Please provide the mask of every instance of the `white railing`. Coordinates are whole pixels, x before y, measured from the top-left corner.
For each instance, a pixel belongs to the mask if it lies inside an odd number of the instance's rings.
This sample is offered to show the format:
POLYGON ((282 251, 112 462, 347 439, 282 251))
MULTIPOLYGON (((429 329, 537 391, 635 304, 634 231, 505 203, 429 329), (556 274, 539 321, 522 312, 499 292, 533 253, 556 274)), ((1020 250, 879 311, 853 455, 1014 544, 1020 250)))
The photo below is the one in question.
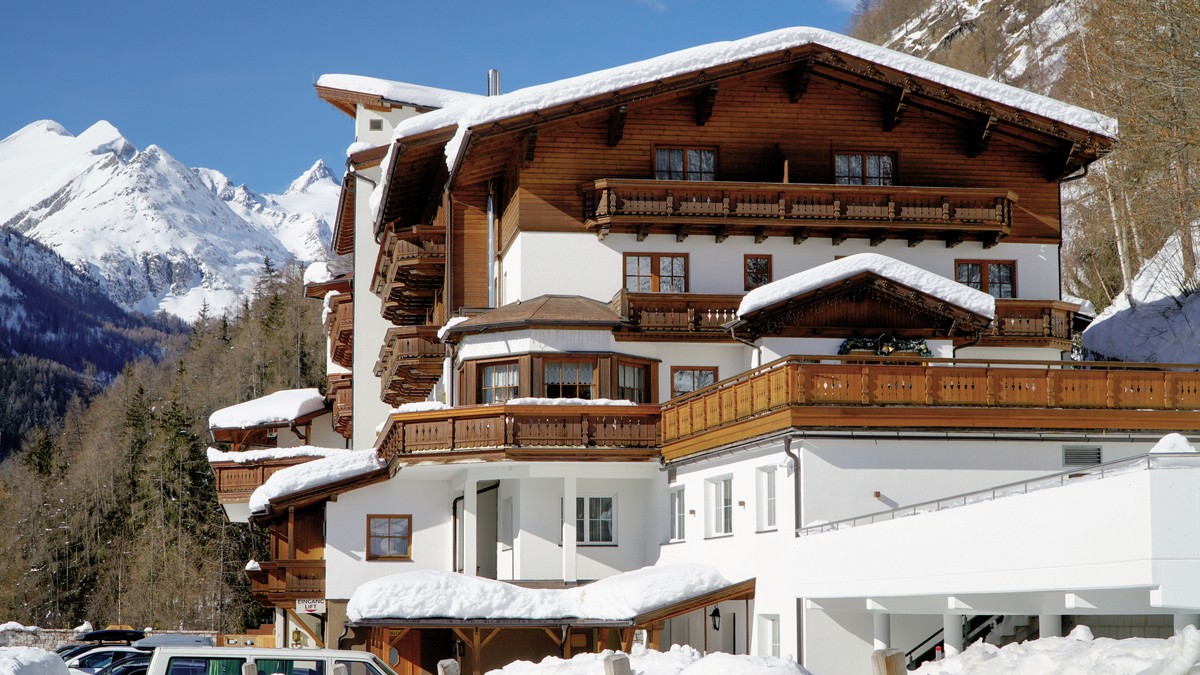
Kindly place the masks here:
POLYGON ((839 530, 991 501, 1001 498, 1054 488, 1083 481, 1154 469, 1189 468, 1200 468, 1200 453, 1184 452, 1180 453, 1151 453, 1095 465, 1076 467, 1065 471, 910 505, 835 521, 813 523, 796 530, 797 537, 839 530))

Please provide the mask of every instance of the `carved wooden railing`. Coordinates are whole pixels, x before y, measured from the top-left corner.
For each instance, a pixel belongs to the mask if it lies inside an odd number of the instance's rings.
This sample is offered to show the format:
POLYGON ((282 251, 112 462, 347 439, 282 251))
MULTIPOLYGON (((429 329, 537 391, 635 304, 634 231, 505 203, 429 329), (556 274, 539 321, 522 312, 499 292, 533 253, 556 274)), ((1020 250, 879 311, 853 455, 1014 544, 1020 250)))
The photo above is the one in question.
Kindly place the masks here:
POLYGON ((256 595, 324 597, 325 587, 325 560, 277 560, 259 563, 261 570, 249 573, 252 583, 252 592, 256 595))
POLYGON ((602 449, 655 449, 658 443, 659 406, 652 405, 616 406, 566 405, 483 405, 415 413, 395 413, 389 418, 378 445, 381 455, 386 458, 402 455, 495 449, 589 448, 602 449))
POLYGON ((384 232, 377 261, 372 290, 383 299, 381 314, 395 325, 413 325, 426 323, 436 301, 438 289, 442 286, 446 260, 446 249, 444 231, 438 227, 424 226, 395 231, 389 228, 384 232))
POLYGON ((769 224, 773 220, 801 225, 807 222, 835 223, 849 227, 877 227, 882 223, 910 224, 924 227, 1008 232, 1012 223, 1012 207, 1019 197, 1012 190, 973 188, 679 181, 604 178, 582 184, 585 224, 603 229, 625 218, 644 223, 657 220, 681 223, 692 221, 737 221, 751 225, 769 224))
POLYGON ((346 368, 351 368, 353 361, 353 327, 354 305, 350 294, 343 294, 335 297, 333 301, 334 305, 330 325, 329 338, 331 342, 331 357, 334 362, 346 368), (345 300, 340 299, 345 296, 345 300))
POLYGON ((988 331, 988 337, 1003 338, 1050 338, 1067 341, 1072 340, 1072 324, 1078 308, 1076 304, 1058 301, 1029 300, 1019 299, 997 299, 995 319, 988 331))
POLYGON ((388 329, 373 372, 381 380, 381 399, 391 405, 424 400, 442 374, 442 364, 445 357, 445 347, 437 339, 438 326, 407 326, 388 329))
POLYGON ((952 407, 1133 411, 1200 411, 1200 374, 1194 365, 1179 365, 1176 370, 1163 370, 1164 365, 1087 362, 927 359, 892 364, 859 357, 788 357, 663 404, 660 436, 664 444, 741 422, 772 411, 799 406, 905 406, 929 409, 952 407))
POLYGON ((285 468, 309 461, 316 457, 297 457, 291 458, 263 459, 252 463, 214 462, 212 466, 215 476, 218 495, 222 502, 245 500, 273 474, 285 468))

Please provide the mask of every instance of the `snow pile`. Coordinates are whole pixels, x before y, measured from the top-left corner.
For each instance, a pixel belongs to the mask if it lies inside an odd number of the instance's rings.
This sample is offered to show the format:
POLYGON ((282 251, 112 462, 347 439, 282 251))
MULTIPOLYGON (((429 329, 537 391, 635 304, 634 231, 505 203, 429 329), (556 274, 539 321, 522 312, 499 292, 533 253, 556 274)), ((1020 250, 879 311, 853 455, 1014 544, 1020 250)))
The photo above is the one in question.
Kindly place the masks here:
POLYGON ((556 398, 530 397, 520 397, 501 402, 499 404, 519 405, 562 406, 630 406, 637 405, 634 401, 626 400, 608 399, 556 398))
POLYGON ((859 253, 815 267, 754 289, 744 296, 737 313, 740 317, 794 297, 865 272, 871 272, 982 316, 995 318, 995 299, 988 294, 912 265, 886 256, 872 253, 859 253))
POLYGON ((369 473, 386 467, 388 462, 378 457, 374 449, 357 451, 341 451, 337 455, 286 468, 273 474, 251 494, 249 506, 252 512, 264 512, 272 499, 320 487, 331 483, 369 473))
POLYGON ((63 659, 55 653, 42 649, 30 647, 9 647, 0 649, 0 675, 65 675, 69 672, 63 659))
MULTIPOLYGON (((631 672, 644 675, 812 675, 806 669, 789 659, 784 659, 715 653, 703 657, 699 651, 689 646, 674 645, 666 653, 635 646, 629 657, 631 672)), ((537 664, 527 661, 516 661, 500 669, 490 671, 487 675, 605 675, 604 658, 614 652, 606 650, 600 653, 581 653, 568 660, 550 656, 537 664)))
POLYGON ((287 448, 270 448, 233 452, 224 452, 211 447, 207 449, 207 458, 210 463, 223 462, 248 463, 272 459, 287 459, 303 457, 321 458, 335 456, 349 451, 342 449, 326 448, 311 446, 299 446, 287 448))
POLYGON ((392 414, 403 413, 409 413, 435 411, 449 409, 452 407, 442 401, 421 401, 419 402, 413 402, 402 404, 391 411, 392 414))
POLYGON ((326 283, 333 280, 334 276, 329 262, 314 262, 305 268, 303 279, 305 285, 326 283))
POLYGON ((303 416, 324 409, 326 400, 315 387, 306 389, 282 390, 263 397, 225 408, 212 413, 209 419, 209 429, 226 428, 242 428, 290 422, 303 416))
POLYGON ((255 572, 262 571, 261 565, 256 560, 252 559, 247 562, 244 569, 249 572, 255 572))
POLYGON ((354 592, 347 606, 347 616, 351 621, 384 618, 519 619, 547 619, 580 618, 603 620, 625 620, 647 611, 729 586, 730 582, 712 567, 698 564, 680 564, 644 568, 606 578, 581 587, 565 589, 531 589, 493 580, 434 570, 404 572, 364 583, 354 592))
POLYGON ((1200 658, 1200 632, 1188 625, 1178 636, 1166 639, 1134 638, 1119 640, 1107 638, 1094 638, 1087 626, 1079 626, 1066 638, 1053 637, 1011 644, 1002 648, 979 641, 959 654, 940 661, 927 663, 913 672, 922 675, 1128 675, 1186 675, 1195 671, 1194 666, 1200 658))
POLYGON ((1187 438, 1178 433, 1171 433, 1164 436, 1148 453, 1153 454, 1182 453, 1194 453, 1198 450, 1190 444, 1187 438))
POLYGON ((457 317, 453 317, 446 322, 437 333, 438 340, 444 340, 449 331, 455 326, 468 320, 471 317, 462 316, 457 317))
POLYGON ((374 95, 390 101, 422 107, 441 108, 458 103, 466 103, 486 97, 481 95, 371 77, 345 74, 325 74, 318 79, 317 86, 374 95))
POLYGON ((90 621, 86 620, 81 624, 73 628, 72 630, 78 633, 84 633, 89 632, 94 630, 93 624, 90 621))
POLYGON ((38 626, 26 626, 18 622, 10 621, 0 624, 0 632, 5 632, 9 631, 14 632, 37 632, 41 630, 38 626))

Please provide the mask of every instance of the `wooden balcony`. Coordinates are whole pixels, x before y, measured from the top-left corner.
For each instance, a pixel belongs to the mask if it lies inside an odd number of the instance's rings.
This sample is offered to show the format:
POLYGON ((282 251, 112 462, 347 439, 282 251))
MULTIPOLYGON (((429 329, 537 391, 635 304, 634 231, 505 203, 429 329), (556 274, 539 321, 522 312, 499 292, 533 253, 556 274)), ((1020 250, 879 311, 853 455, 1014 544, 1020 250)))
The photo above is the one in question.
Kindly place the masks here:
POLYGON ((1010 430, 1016 432, 1059 431, 1200 431, 1200 375, 1195 365, 1127 364, 1088 362, 925 359, 888 363, 879 358, 804 356, 786 358, 666 403, 662 411, 662 454, 667 461, 730 443, 793 428, 815 429, 1010 430))
POLYGON ((407 326, 389 329, 374 369, 374 374, 381 379, 381 399, 393 407, 405 403, 425 400, 442 374, 443 361, 446 355, 445 348, 437 339, 438 326, 407 326))
POLYGON ((1065 351, 1071 349, 1075 316, 1079 308, 1076 304, 1058 301, 1025 300, 1021 299, 996 299, 996 318, 977 344, 984 346, 1011 346, 1050 347, 1065 351))
POLYGON ((657 459, 659 407, 655 405, 620 406, 599 406, 577 405, 563 406, 498 404, 481 406, 468 406, 430 412, 393 414, 385 426, 378 446, 382 457, 428 461, 460 459, 465 456, 520 460, 525 459, 617 461, 657 459))
POLYGON ((331 300, 331 311, 327 319, 327 332, 330 343, 330 356, 334 362, 346 368, 352 368, 353 358, 353 326, 354 306, 352 296, 348 294, 340 294, 331 300))
POLYGON ((247 502, 255 489, 260 486, 272 475, 282 469, 316 459, 313 457, 296 457, 292 458, 265 459, 252 462, 241 463, 233 462, 215 462, 211 464, 216 480, 216 487, 220 503, 224 504, 228 503, 247 502))
POLYGON ((252 585, 252 593, 257 601, 264 606, 275 606, 281 603, 291 603, 298 599, 325 598, 325 561, 320 559, 315 560, 277 560, 260 563, 261 571, 248 572, 252 585))
POLYGON ((352 389, 352 376, 348 374, 335 374, 327 377, 327 385, 326 394, 327 398, 332 398, 333 402, 332 417, 335 432, 346 438, 350 438, 352 431, 353 404, 352 389))
POLYGON ((390 228, 385 231, 380 247, 372 290, 383 299, 382 315, 398 327, 430 323, 430 313, 436 303, 438 292, 443 285, 446 260, 445 234, 441 228, 432 226, 419 226, 397 230, 390 228))
POLYGON ((965 240, 981 241, 989 248, 1011 232, 1012 208, 1018 197, 1014 192, 1001 189, 679 181, 604 178, 581 185, 584 223, 602 238, 611 232, 636 233, 640 240, 648 234, 673 234, 680 239, 692 234, 714 235, 719 243, 732 234, 754 236, 757 242, 772 236, 791 237, 796 244, 809 237, 829 237, 836 245, 851 237, 871 239, 872 246, 887 239, 903 239, 913 246, 925 240, 942 240, 949 248, 965 240))

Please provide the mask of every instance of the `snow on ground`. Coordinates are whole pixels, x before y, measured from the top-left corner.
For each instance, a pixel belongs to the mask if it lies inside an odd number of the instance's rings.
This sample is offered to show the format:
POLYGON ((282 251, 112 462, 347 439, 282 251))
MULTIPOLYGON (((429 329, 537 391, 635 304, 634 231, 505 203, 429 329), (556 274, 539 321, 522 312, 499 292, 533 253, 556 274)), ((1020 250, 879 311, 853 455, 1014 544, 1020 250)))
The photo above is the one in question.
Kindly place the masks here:
MULTIPOLYGON (((808 671, 790 659, 784 659, 715 653, 702 657, 700 652, 689 646, 674 645, 666 653, 635 646, 629 657, 631 670, 636 675, 811 675, 808 671)), ((584 653, 567 660, 549 656, 537 664, 527 661, 516 661, 500 669, 491 671, 486 675, 605 675, 604 658, 614 652, 606 650, 600 653, 584 653)))
POLYGON ((215 411, 209 419, 209 428, 245 428, 268 424, 288 422, 324 408, 325 400, 316 387, 307 389, 284 390, 278 391, 266 396, 215 411))
POLYGON ((0 632, 4 632, 8 631, 15 632, 37 632, 41 630, 38 626, 26 626, 15 621, 11 621, 0 624, 0 632))
POLYGON ((347 616, 353 621, 376 618, 539 619, 584 618, 606 620, 626 620, 650 610, 731 585, 715 568, 698 563, 648 567, 608 577, 580 587, 564 589, 532 589, 494 580, 435 570, 419 570, 387 576, 363 584, 356 589, 347 605, 347 616))
POLYGON ((207 449, 207 458, 210 463, 217 462, 225 462, 246 463, 272 459, 287 459, 301 457, 312 457, 317 458, 333 456, 349 452, 345 449, 314 447, 316 446, 299 446, 287 448, 270 448, 233 452, 224 452, 211 447, 207 449))
POLYGON ((279 497, 311 489, 378 470, 387 467, 387 461, 378 457, 374 449, 357 451, 340 451, 337 455, 316 460, 283 469, 273 474, 252 493, 249 502, 250 512, 260 512, 265 511, 270 501, 279 497))
POLYGON ((865 272, 871 272, 982 316, 995 318, 995 299, 988 294, 907 263, 874 253, 859 253, 815 267, 754 289, 745 295, 737 311, 739 317, 770 306, 796 296, 865 272))
POLYGON ((53 652, 38 648, 28 647, 8 647, 0 649, 0 675, 65 675, 69 672, 63 659, 53 652))
POLYGON ((1002 648, 979 641, 957 655, 935 662, 930 662, 912 672, 921 675, 1182 675, 1200 672, 1195 665, 1200 656, 1200 632, 1189 626, 1177 636, 1166 639, 1134 638, 1119 640, 1108 638, 1094 638, 1087 626, 1079 626, 1066 637, 1053 637, 1011 644, 1002 648))

